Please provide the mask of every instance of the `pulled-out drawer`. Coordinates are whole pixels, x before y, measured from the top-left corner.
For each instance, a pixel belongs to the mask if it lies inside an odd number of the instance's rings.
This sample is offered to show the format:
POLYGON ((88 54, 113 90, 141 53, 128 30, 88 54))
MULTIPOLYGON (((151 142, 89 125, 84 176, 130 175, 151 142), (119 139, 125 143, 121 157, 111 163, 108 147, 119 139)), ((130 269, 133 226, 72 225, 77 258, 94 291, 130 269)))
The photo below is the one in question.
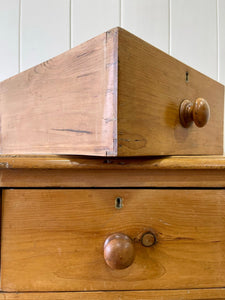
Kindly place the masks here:
POLYGON ((208 155, 223 154, 224 86, 163 52, 130 33, 120 28, 114 28, 58 56, 0 83, 0 154, 61 154, 107 156, 191 155, 208 155))
POLYGON ((225 190, 175 189, 19 189, 7 189, 3 191, 2 204, 2 245, 1 286, 3 291, 68 291, 174 289, 222 287, 225 285, 225 190))

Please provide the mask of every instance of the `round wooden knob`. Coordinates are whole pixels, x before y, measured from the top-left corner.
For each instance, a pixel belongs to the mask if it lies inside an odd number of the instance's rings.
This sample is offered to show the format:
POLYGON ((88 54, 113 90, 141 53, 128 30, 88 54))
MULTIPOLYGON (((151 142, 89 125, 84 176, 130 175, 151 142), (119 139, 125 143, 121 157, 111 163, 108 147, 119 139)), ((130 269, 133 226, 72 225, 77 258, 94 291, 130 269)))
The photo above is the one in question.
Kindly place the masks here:
POLYGON ((181 102, 180 109, 180 119, 182 126, 186 128, 190 126, 193 120, 197 127, 204 127, 207 123, 210 117, 210 109, 208 104, 206 100, 202 98, 197 98, 194 103, 189 100, 185 100, 181 102))
POLYGON ((153 233, 149 232, 147 232, 143 234, 141 238, 141 242, 143 246, 148 247, 150 247, 154 245, 156 241, 156 239, 153 233))
POLYGON ((124 269, 128 267, 133 263, 135 255, 133 242, 127 235, 120 233, 116 233, 111 235, 106 239, 106 240, 104 244, 104 257, 105 261, 110 268, 115 269, 124 269))

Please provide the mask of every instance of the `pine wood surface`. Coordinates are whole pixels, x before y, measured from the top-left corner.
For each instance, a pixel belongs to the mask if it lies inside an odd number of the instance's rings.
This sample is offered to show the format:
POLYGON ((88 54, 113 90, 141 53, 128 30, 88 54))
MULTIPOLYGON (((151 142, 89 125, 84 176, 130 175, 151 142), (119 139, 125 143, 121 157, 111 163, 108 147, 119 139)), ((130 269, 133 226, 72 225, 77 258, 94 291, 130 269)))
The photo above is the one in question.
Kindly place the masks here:
POLYGON ((85 187, 89 188, 94 187, 196 187, 201 188, 206 187, 221 188, 225 187, 225 158, 221 156, 177 157, 159 157, 137 158, 87 158, 72 156, 0 156, 0 187, 85 187))
POLYGON ((53 155, 49 156, 39 155, 0 155, 0 169, 51 169, 55 170, 60 169, 60 170, 67 169, 98 169, 111 170, 118 169, 122 170, 126 169, 131 170, 150 170, 173 169, 177 170, 182 169, 198 170, 203 169, 211 170, 216 169, 225 169, 225 156, 161 156, 137 157, 131 158, 127 157, 121 158, 113 158, 115 157, 107 158, 87 157, 68 155, 53 155))
POLYGON ((145 187, 152 188, 179 187, 214 188, 225 188, 225 174, 224 170, 132 170, 76 170, 27 170, 13 169, 0 172, 0 185, 2 188, 11 187, 9 188, 18 187, 30 188, 33 187, 41 187, 46 188, 50 187, 71 188, 82 188, 111 187, 115 188, 118 187, 122 188, 131 187, 145 187))
POLYGON ((0 83, 0 110, 1 124, 0 141, 0 154, 67 154, 105 156, 126 156, 222 154, 223 150, 223 120, 224 86, 193 69, 121 28, 115 28, 58 56, 0 83), (183 128, 179 119, 179 108, 182 101, 187 99, 193 102, 200 97, 208 101, 210 108, 210 119, 205 127, 199 128, 193 125, 189 128, 183 128), (187 71, 190 79, 186 81, 187 71))
POLYGON ((135 291, 103 292, 67 292, 57 293, 53 292, 41 293, 0 293, 0 300, 107 300, 138 300, 147 300, 151 299, 156 300, 200 300, 211 299, 215 300, 220 299, 225 299, 225 289, 188 289, 186 290, 165 290, 157 291, 159 290, 151 291, 135 291))
POLYGON ((225 243, 224 238, 225 216, 225 190, 185 190, 111 189, 80 190, 9 189, 3 190, 2 227, 2 243, 1 286, 4 291, 50 291, 117 290, 159 289, 210 288, 223 287, 225 283, 225 243), (106 238, 111 234, 120 231, 135 240, 135 260, 129 268, 122 270, 112 270, 106 265, 103 255, 103 245, 106 238), (144 247, 138 242, 141 235, 147 231, 153 231, 157 239, 157 243, 150 248, 144 247), (123 197, 123 206, 120 210, 115 208, 115 197, 123 197))
POLYGON ((216 82, 147 43, 126 31, 121 29, 118 36, 118 45, 122 45, 118 49, 119 65, 118 98, 118 156, 150 155, 154 155, 219 154, 223 154, 223 115, 224 87, 216 82), (180 123, 179 116, 179 107, 183 99, 187 99, 194 101, 200 97, 206 99, 209 104, 211 113, 210 120, 204 128, 199 128, 193 125, 189 128, 183 128, 180 123), (186 74, 188 71, 189 77, 188 83, 186 80, 186 74))
POLYGON ((116 133, 116 123, 114 122, 116 111, 117 83, 117 55, 117 30, 111 30, 58 56, 0 83, 0 108, 1 114, 0 153, 5 154, 83 154, 104 156, 114 154, 113 140, 116 133))

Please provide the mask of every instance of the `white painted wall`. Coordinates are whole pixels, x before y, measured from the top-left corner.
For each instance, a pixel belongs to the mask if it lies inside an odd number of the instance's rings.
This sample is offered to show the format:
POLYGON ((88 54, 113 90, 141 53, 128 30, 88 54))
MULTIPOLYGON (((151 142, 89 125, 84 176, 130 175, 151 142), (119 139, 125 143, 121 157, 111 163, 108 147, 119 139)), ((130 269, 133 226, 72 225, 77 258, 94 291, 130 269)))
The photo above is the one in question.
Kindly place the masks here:
POLYGON ((164 51, 211 77, 225 84, 225 0, 0 0, 0 81, 5 79, 52 57, 82 42, 115 26, 120 26, 130 31, 164 51))
POLYGON ((116 26, 120 26, 132 32, 155 46, 211 77, 225 84, 225 0, 0 0, 0 81, 27 69, 75 46, 80 43, 116 26))

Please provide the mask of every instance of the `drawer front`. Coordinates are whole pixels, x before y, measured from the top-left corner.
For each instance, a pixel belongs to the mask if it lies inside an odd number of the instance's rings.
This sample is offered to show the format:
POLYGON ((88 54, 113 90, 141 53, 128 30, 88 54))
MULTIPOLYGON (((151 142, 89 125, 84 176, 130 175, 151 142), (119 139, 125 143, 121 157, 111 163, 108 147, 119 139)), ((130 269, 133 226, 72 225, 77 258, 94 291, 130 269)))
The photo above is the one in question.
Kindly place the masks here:
POLYGON ((119 61, 118 78, 118 156, 168 155, 193 155, 204 154, 206 155, 223 153, 223 120, 224 86, 177 60, 131 34, 129 34, 125 31, 121 31, 119 35, 119 45, 123 45, 118 50, 119 61), (210 108, 210 118, 204 126, 198 122, 206 112, 206 106, 196 105, 198 97, 206 100, 210 108), (188 105, 184 105, 187 109, 181 109, 181 119, 179 113, 183 100, 189 100, 188 105), (190 109, 190 101, 196 109, 194 115, 192 109, 190 109), (181 123, 186 126, 184 128, 181 123))
POLYGON ((2 224, 2 252, 1 277, 2 291, 65 291, 108 290, 167 289, 198 288, 223 287, 225 283, 225 190, 188 190, 126 189, 48 189, 37 189, 21 190, 11 189, 3 191, 2 224), (122 269, 112 269, 106 263, 103 253, 104 242, 111 234, 120 232, 130 237, 134 252, 134 260, 129 267, 122 269), (152 232, 156 238, 156 243, 149 247, 144 247, 140 241, 142 235, 147 232, 152 232))

